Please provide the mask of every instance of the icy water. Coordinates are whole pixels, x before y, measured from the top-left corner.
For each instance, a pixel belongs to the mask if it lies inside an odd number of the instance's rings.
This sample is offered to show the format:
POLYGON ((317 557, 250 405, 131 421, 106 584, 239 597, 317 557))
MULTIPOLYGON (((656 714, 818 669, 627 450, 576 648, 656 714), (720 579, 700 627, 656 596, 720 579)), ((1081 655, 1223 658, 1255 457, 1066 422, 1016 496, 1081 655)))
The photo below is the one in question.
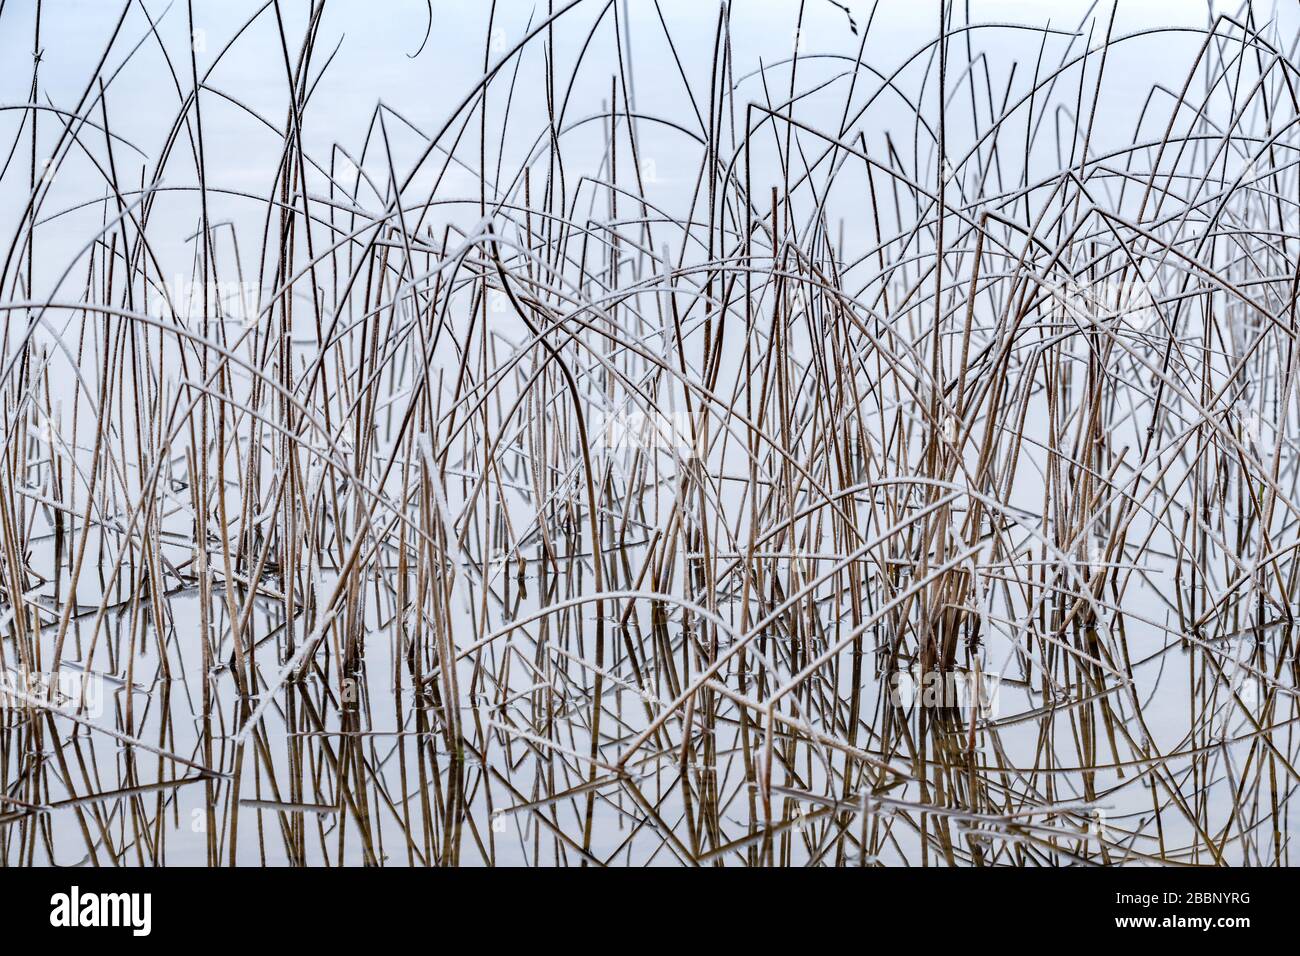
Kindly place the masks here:
POLYGON ((297 7, 195 2, 193 10, 97 4, 0 9, 1 138, 14 146, 1 172, 4 458, 0 468, 0 859, 7 865, 888 866, 1288 865, 1296 775, 1296 252, 1295 11, 1246 22, 1161 3, 1110 12, 991 3, 950 14, 857 2, 721 4, 581 1, 554 5, 431 3, 297 7))

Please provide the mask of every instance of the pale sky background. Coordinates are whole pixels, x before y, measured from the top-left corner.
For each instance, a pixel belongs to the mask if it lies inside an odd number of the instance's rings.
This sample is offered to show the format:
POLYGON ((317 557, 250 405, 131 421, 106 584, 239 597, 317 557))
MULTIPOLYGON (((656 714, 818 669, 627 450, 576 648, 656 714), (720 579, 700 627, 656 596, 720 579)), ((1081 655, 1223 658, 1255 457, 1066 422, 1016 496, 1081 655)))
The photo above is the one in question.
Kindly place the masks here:
MULTIPOLYGON (((492 43, 494 59, 544 14, 546 3, 503 0, 490 36, 487 1, 433 0, 433 29, 416 58, 429 20, 425 0, 329 0, 313 62, 313 76, 338 49, 313 96, 304 121, 309 152, 325 163, 334 142, 357 154, 376 103, 383 102, 427 132, 440 127, 483 71, 484 44, 492 43)), ((108 59, 108 110, 111 129, 154 161, 189 87, 186 2, 133 1, 108 59), (144 8, 152 15, 178 75, 175 81, 148 29, 144 8), (119 73, 125 54, 143 40, 141 47, 119 73)), ((116 0, 44 0, 38 100, 71 109, 81 96, 124 5, 116 0)), ((1129 143, 1141 100, 1155 82, 1180 83, 1202 37, 1189 32, 1137 39, 1112 49, 1102 98, 1110 127, 1093 130, 1094 149, 1129 143)), ((271 187, 280 145, 278 136, 216 93, 202 101, 209 185, 264 195, 271 187)), ((287 106, 285 62, 273 12, 267 11, 224 56, 208 83, 282 126, 287 106)), ((639 111, 697 127, 652 0, 632 0, 627 4, 634 90, 639 111)), ((800 8, 799 0, 743 0, 734 4, 731 25, 737 76, 790 57, 800 8)), ((863 61, 890 74, 935 35, 938 4, 881 0, 870 28, 863 61)), ((800 90, 850 68, 860 40, 849 31, 847 13, 827 0, 805 0, 800 90)), ((977 0, 969 5, 971 22, 1045 24, 1068 31, 1083 26, 1074 50, 1083 51, 1089 26, 1102 38, 1111 4, 1050 0, 977 0)), ((710 0, 662 0, 661 7, 696 97, 707 97, 718 3, 710 0)), ((639 131, 642 159, 655 173, 651 196, 669 206, 680 202, 699 169, 699 147, 662 127, 649 124, 639 131)), ((29 102, 35 2, 10 0, 0 12, 0 105, 29 102)), ((999 96, 1015 59, 1017 96, 1032 75, 1041 33, 980 28, 949 44, 958 71, 966 63, 965 42, 989 54, 992 83, 999 96)), ((546 126, 541 81, 543 44, 533 41, 522 59, 506 136, 507 176, 546 126)), ((600 112, 616 68, 612 17, 607 13, 577 78, 566 118, 574 120, 600 112)), ((198 70, 205 70, 259 3, 248 0, 194 0, 198 70)), ((1189 0, 1121 0, 1115 35, 1165 25, 1204 26, 1209 7, 1189 0)), ((47 199, 43 214, 104 196, 100 176, 74 151, 47 199)), ((560 50, 559 88, 566 87, 577 51, 606 4, 593 0, 564 15, 555 33, 560 50)), ((889 93, 878 98, 859 127, 877 149, 886 130, 910 150, 914 117, 889 93)), ((0 186, 0 237, 10 243, 26 192, 30 131, 24 128, 13 168, 0 186)), ((847 80, 843 78, 800 106, 799 117, 822 128, 838 126, 847 80)), ((594 172, 601 157, 601 124, 593 123, 566 139, 566 163, 594 172)), ((80 222, 68 216, 39 236, 74 256, 100 211, 97 206, 80 222)), ((292 0, 281 4, 289 56, 296 59, 310 3, 292 0)), ((421 147, 420 139, 390 119, 388 129, 396 164, 404 172, 421 147)), ((162 177, 169 186, 194 185, 195 171, 187 141, 176 149, 162 177)), ((142 156, 119 144, 114 154, 122 180, 139 182, 142 156)), ((21 110, 0 111, 0 146, 7 155, 15 141, 21 110)), ((956 99, 949 113, 950 142, 958 143, 969 120, 968 100, 956 99)), ((919 90, 930 58, 917 57, 898 78, 900 89, 919 90)), ((475 178, 464 171, 445 180, 439 195, 476 195, 475 178)), ((57 119, 41 115, 37 160, 44 161, 57 133, 57 119)), ((1256 16, 1296 18, 1296 3, 1255 2, 1256 16)), ((498 78, 490 97, 490 127, 504 109, 509 78, 498 78)), ((239 218, 254 204, 219 200, 213 218, 239 218)), ((740 103, 763 100, 762 84, 752 75, 736 91, 740 103)), ((1076 69, 1056 91, 1057 102, 1073 105, 1078 78, 1076 69)), ((873 4, 854 0, 847 3, 860 30, 866 27, 873 4)), ((769 72, 770 96, 784 98, 789 72, 769 72)), ((1056 35, 1048 41, 1044 62, 1057 61, 1070 38, 1056 35)), ((175 195, 168 207, 192 225, 196 211, 175 195)), ((469 135, 457 155, 477 164, 477 136, 469 135)), ((874 77, 859 82, 855 103, 880 84, 874 77)), ((374 148, 366 171, 387 175, 374 148)), ((1055 156, 1034 154, 1047 173, 1058 167, 1055 156)), ((1241 3, 1216 5, 1215 9, 1237 12, 1241 3)))

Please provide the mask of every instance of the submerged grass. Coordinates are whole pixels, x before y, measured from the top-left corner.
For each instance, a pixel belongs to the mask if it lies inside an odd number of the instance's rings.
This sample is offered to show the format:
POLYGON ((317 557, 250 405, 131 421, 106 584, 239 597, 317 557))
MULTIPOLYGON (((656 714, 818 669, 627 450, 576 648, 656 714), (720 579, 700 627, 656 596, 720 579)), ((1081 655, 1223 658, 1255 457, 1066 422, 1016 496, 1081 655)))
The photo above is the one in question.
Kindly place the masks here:
POLYGON ((732 41, 745 7, 718 7, 703 61, 689 58, 671 9, 597 0, 537 5, 502 41, 503 9, 484 7, 482 79, 454 83, 458 105, 429 130, 380 103, 361 143, 313 152, 310 128, 337 108, 312 98, 337 51, 326 2, 293 14, 274 1, 179 52, 160 26, 194 10, 126 2, 77 101, 49 103, 40 78, 52 4, 36 7, 29 101, 9 110, 3 271, 3 458, 0 462, 0 665, 9 676, 0 717, 0 859, 9 865, 380 865, 1287 865, 1297 770, 1297 287, 1297 37, 1246 5, 1199 30, 1117 29, 1114 9, 1091 10, 1080 23, 1029 28, 980 24, 962 4, 932 4, 933 38, 901 57, 872 4, 790 3, 790 55, 758 64, 732 41), (150 152, 115 134, 113 80, 136 57, 155 63, 167 136, 150 152), (203 122, 223 109, 278 144, 262 193, 232 183, 203 122), (278 118, 244 105, 223 60, 247 45, 284 68, 278 118), (1115 59, 1137 50, 1167 57, 1116 149, 1115 59), (673 90, 675 115, 638 111, 634 76, 673 90), (1031 37, 1027 61, 987 39, 1007 33, 1031 37), (189 257, 181 289, 170 277, 178 239, 189 257), (901 126, 877 119, 885 101, 905 104, 901 126), (667 159, 690 174, 664 195, 667 159))

